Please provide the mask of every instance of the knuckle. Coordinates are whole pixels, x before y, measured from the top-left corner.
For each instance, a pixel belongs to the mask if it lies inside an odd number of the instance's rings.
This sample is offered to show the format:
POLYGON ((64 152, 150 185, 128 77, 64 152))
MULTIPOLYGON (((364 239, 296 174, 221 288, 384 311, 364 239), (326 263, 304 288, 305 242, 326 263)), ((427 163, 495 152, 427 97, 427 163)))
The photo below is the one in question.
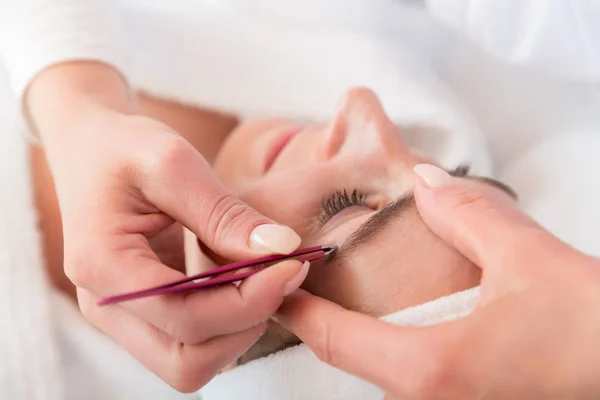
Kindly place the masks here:
POLYGON ((194 377, 190 372, 190 370, 185 363, 175 363, 172 367, 171 371, 167 380, 172 387, 176 390, 182 393, 191 393, 199 389, 201 386, 197 381, 199 377, 194 377))
POLYGON ((184 393, 192 393, 198 390, 207 383, 210 377, 206 370, 192 361, 186 356, 185 349, 183 344, 176 344, 169 363, 165 363, 168 367, 163 369, 163 373, 159 374, 172 387, 179 392, 184 393))
POLYGON ((96 232, 88 231, 85 236, 86 241, 79 238, 81 237, 65 237, 65 246, 63 268, 67 276, 75 286, 89 289, 97 293, 102 294, 96 286, 101 285, 101 281, 103 269, 110 267, 113 263, 111 259, 109 240, 96 232))
POLYGON ((528 272, 521 266, 528 265, 531 267, 544 264, 551 262, 553 256, 554 243, 547 241, 551 237, 547 232, 537 229, 520 226, 515 226, 509 234, 504 236, 504 244, 503 251, 495 254, 498 264, 514 271, 528 272), (534 265, 532 262, 531 253, 537 249, 545 249, 537 254, 534 265))
MULTIPOLYGON (((474 387, 468 384, 463 374, 460 364, 460 358, 455 357, 457 352, 447 347, 444 349, 440 349, 436 352, 430 352, 427 357, 423 357, 415 370, 412 379, 406 381, 411 383, 407 390, 410 398, 417 398, 432 399, 439 398, 443 392, 443 398, 455 398, 468 399, 472 398, 475 392, 474 387)), ((395 365, 402 365, 403 360, 399 360, 395 365)))
POLYGON ((319 359, 324 362, 335 367, 338 366, 338 358, 332 345, 334 342, 333 331, 328 323, 321 319, 314 328, 314 341, 311 345, 312 350, 319 359))
POLYGON ((187 345, 196 345, 202 343, 211 337, 211 328, 213 325, 202 318, 198 318, 196 312, 197 306, 197 302, 193 302, 193 296, 186 296, 183 303, 172 303, 168 304, 163 308, 171 310, 170 317, 164 320, 158 328, 178 342, 187 345))
POLYGON ((190 150, 190 145, 185 139, 175 134, 163 135, 153 138, 155 142, 151 149, 153 151, 147 151, 140 154, 140 163, 142 167, 147 173, 152 174, 156 173, 164 174, 164 171, 171 171, 186 158, 190 150))
POLYGON ((517 249, 522 250, 521 253, 529 253, 533 249, 552 249, 557 240, 547 232, 541 229, 537 229, 526 227, 522 227, 519 229, 515 229, 514 233, 512 236, 512 245, 517 249))
POLYGON ((106 269, 111 267, 114 263, 109 240, 102 236, 94 232, 90 232, 86 235, 86 240, 74 239, 65 238, 65 248, 63 266, 66 275, 75 286, 88 289, 97 294, 104 294, 101 287, 107 282, 104 277, 106 269))
POLYGON ((90 263, 90 253, 84 249, 77 249, 79 250, 70 251, 65 254, 64 263, 64 270, 67 277, 75 286, 82 287, 87 287, 92 282, 94 282, 95 278, 94 269, 90 263))
POLYGON ((79 308, 82 314, 87 321, 95 325, 96 309, 88 294, 84 292, 78 291, 78 302, 79 308))
POLYGON ((535 234, 535 232, 527 232, 527 229, 523 229, 515 228, 511 235, 506 237, 506 249, 505 254, 507 259, 503 260, 503 265, 508 265, 506 266, 514 265, 522 261, 523 256, 529 256, 531 249, 536 248, 537 237, 532 237, 531 234, 535 234))
POLYGON ((217 200, 208 217, 207 232, 213 240, 215 250, 218 254, 222 248, 223 241, 240 228, 248 224, 255 219, 255 212, 231 194, 224 194, 217 200))
POLYGON ((173 318, 161 329, 170 336, 179 342, 191 345, 200 343, 204 335, 204 331, 205 330, 188 320, 183 320, 180 318, 173 318))
POLYGON ((478 213, 477 215, 482 215, 490 212, 495 208, 492 202, 479 190, 472 188, 459 188, 453 190, 450 196, 446 196, 446 205, 448 210, 458 215, 478 213))
POLYGON ((200 389, 202 385, 196 383, 197 378, 193 378, 188 374, 179 374, 174 377, 170 384, 174 389, 181 393, 189 394, 195 392, 200 389))
POLYGON ((446 364, 442 364, 439 359, 434 359, 427 363, 425 367, 415 374, 415 378, 413 381, 412 394, 419 397, 426 398, 433 398, 436 393, 448 393, 448 368, 446 364))

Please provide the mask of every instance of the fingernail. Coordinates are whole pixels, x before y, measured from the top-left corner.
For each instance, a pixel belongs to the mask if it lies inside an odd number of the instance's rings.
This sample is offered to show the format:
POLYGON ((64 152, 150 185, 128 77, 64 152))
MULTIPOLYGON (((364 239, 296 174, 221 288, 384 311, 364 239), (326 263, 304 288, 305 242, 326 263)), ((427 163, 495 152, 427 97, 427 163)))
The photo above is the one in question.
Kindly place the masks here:
POLYGON ((418 164, 412 170, 420 177, 421 177, 428 187, 433 188, 441 187, 449 185, 453 182, 453 177, 444 170, 436 166, 429 164, 418 164))
POLYGON ((275 224, 266 224, 255 227, 250 236, 250 247, 258 251, 266 253, 288 254, 297 249, 301 242, 301 238, 289 227, 275 224))
POLYGON ((299 288, 305 279, 309 271, 310 267, 310 263, 307 261, 305 261, 302 266, 301 269, 296 276, 285 285, 284 290, 284 297, 292 293, 299 288))

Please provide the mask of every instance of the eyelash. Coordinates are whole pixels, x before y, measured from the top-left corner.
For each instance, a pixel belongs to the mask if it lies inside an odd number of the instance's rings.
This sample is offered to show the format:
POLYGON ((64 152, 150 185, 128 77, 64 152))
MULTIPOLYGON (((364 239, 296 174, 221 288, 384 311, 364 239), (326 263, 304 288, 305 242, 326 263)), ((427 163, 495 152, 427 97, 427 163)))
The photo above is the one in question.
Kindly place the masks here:
POLYGON ((323 199, 322 204, 322 209, 318 219, 322 227, 333 217, 347 208, 358 206, 366 206, 366 200, 365 202, 366 195, 362 191, 355 189, 350 193, 345 190, 338 191, 323 199))

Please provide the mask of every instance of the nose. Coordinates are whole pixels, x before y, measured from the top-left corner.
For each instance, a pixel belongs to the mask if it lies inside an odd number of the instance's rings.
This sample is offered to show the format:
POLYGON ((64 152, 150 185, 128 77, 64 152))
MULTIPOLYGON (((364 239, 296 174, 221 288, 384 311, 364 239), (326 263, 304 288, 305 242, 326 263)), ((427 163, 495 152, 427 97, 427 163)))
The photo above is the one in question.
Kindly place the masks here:
POLYGON ((343 97, 338 110, 327 130, 323 144, 323 152, 327 159, 339 154, 350 154, 354 155, 378 153, 396 159, 405 158, 408 154, 408 148, 395 124, 390 120, 378 98, 372 90, 362 87, 349 89, 343 97))

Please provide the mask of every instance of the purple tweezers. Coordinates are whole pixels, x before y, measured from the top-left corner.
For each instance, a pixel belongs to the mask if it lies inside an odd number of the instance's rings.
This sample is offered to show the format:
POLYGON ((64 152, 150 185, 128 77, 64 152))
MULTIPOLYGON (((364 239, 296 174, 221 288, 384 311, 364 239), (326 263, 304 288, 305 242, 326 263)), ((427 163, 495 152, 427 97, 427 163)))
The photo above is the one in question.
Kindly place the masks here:
POLYGON ((117 303, 121 302, 145 297, 177 293, 185 292, 205 288, 241 281, 254 274, 262 269, 254 269, 237 274, 218 276, 222 274, 240 269, 283 260, 300 257, 297 259, 302 262, 308 261, 310 262, 327 257, 336 251, 337 247, 324 245, 297 250, 287 255, 271 255, 258 258, 252 260, 236 262, 211 269, 207 271, 175 281, 158 286, 133 292, 129 292, 104 298, 98 301, 99 306, 117 303), (193 281, 204 278, 211 278, 198 282, 193 281))

